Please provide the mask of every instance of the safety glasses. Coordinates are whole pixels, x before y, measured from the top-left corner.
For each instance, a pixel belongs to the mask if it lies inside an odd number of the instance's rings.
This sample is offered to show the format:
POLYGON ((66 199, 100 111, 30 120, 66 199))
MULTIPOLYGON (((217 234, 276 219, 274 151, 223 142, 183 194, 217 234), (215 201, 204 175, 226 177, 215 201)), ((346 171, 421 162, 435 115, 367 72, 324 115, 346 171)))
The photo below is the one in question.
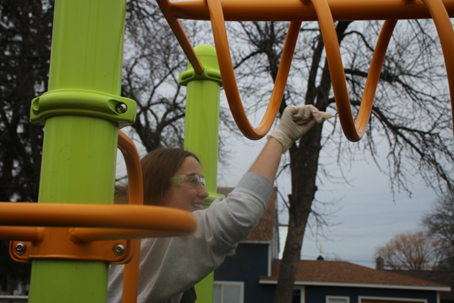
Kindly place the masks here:
POLYGON ((175 176, 171 178, 171 184, 174 185, 183 184, 187 184, 194 188, 194 189, 198 189, 201 186, 206 187, 206 185, 204 177, 202 177, 195 173, 196 174, 187 175, 183 175, 175 176))

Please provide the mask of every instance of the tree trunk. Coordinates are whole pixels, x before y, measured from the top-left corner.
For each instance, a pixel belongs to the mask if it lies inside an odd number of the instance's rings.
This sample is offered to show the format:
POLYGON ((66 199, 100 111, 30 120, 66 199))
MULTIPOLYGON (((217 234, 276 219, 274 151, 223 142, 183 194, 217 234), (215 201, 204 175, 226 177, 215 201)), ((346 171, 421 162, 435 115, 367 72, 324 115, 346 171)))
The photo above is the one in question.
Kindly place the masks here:
POLYGON ((279 278, 275 296, 275 303, 288 303, 292 301, 294 283, 298 267, 303 238, 317 187, 315 183, 317 174, 319 153, 321 148, 320 142, 321 138, 322 126, 317 125, 301 139, 299 148, 294 145, 290 148, 292 183, 292 195, 289 195, 290 204, 289 215, 289 222, 287 238, 285 245, 283 257, 279 274, 279 278))

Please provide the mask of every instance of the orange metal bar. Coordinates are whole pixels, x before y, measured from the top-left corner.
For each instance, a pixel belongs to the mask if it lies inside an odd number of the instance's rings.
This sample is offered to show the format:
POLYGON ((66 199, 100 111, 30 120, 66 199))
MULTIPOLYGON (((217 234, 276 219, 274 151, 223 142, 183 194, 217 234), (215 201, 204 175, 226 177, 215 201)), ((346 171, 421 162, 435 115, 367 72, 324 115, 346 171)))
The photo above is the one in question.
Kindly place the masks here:
POLYGON ((174 33, 182 48, 188 59, 192 65, 195 71, 198 75, 202 74, 204 69, 199 60, 179 20, 174 17, 170 11, 170 4, 168 0, 156 0, 161 10, 169 25, 174 33))
POLYGON ((163 229, 179 233, 183 232, 188 234, 194 232, 197 227, 197 222, 195 218, 191 213, 182 210, 164 207, 150 206, 126 205, 85 205, 50 203, 43 204, 31 203, 18 203, 0 202, 0 221, 2 225, 28 226, 71 227, 77 226, 84 227, 119 228, 156 230, 163 229))
POLYGON ((443 5, 442 1, 438 0, 424 0, 424 2, 427 6, 431 14, 438 32, 446 66, 451 99, 451 105, 452 115, 454 119, 454 56, 453 58, 454 50, 454 32, 448 13, 443 5))
MULTIPOLYGON (((155 237, 167 237, 180 236, 187 235, 187 232, 182 232, 168 231, 156 229, 157 230, 131 229, 121 229, 111 228, 107 229, 85 228, 70 228, 71 239, 76 242, 87 243, 95 241, 111 240, 122 239, 138 239, 139 244, 140 246, 140 239, 144 238, 155 237)), ((13 238, 16 240, 22 238, 13 238)), ((136 251, 135 254, 139 254, 136 251)))
MULTIPOLYGON (((318 21, 314 5, 310 1, 300 0, 222 0, 222 9, 224 13, 224 17, 226 21, 318 21)), ((403 19, 419 19, 432 18, 428 10, 423 1, 419 0, 327 0, 334 20, 380 20, 403 19)), ((208 8, 204 0, 195 0, 191 1, 184 1, 172 2, 170 5, 170 11, 175 18, 183 19, 204 20, 210 20, 210 16, 208 8)), ((454 0, 443 0, 442 2, 451 17, 454 17, 454 0)))
POLYGON ((30 241, 35 243, 39 243, 43 239, 44 231, 44 227, 37 227, 5 226, 0 226, 0 239, 4 240, 15 241, 13 240, 30 241))
POLYGON ((249 122, 242 104, 233 69, 224 19, 220 0, 208 0, 208 6, 210 14, 217 54, 224 88, 231 111, 237 125, 244 135, 248 138, 254 140, 260 139, 268 132, 274 121, 278 111, 284 92, 299 31, 302 22, 291 22, 284 47, 276 81, 272 94, 270 102, 263 118, 258 127, 254 128, 249 122))
POLYGON ((454 16, 454 0, 369 0, 365 1, 353 0, 247 0, 207 0, 208 8, 203 0, 171 2, 167 0, 157 0, 165 4, 166 14, 173 14, 173 18, 180 18, 204 20, 211 20, 216 49, 222 78, 230 108, 236 123, 245 136, 251 139, 259 139, 267 133, 275 118, 283 95, 301 21, 319 21, 325 45, 339 117, 344 133, 349 140, 355 142, 362 138, 370 118, 373 101, 387 47, 396 23, 398 19, 433 18, 437 28, 445 57, 451 94, 452 109, 454 118, 454 59, 451 55, 454 51, 454 33, 448 16, 454 16), (243 108, 233 70, 224 21, 291 21, 279 69, 278 75, 268 108, 263 119, 256 129, 250 124, 243 108), (353 119, 336 31, 334 25, 334 20, 383 20, 386 19, 382 29, 372 61, 356 124, 353 119))
POLYGON ((360 109, 358 116, 358 121, 355 125, 351 108, 339 46, 338 39, 330 9, 326 0, 313 0, 325 44, 325 48, 331 76, 333 89, 340 120, 344 133, 348 140, 355 142, 361 139, 367 126, 370 116, 375 93, 387 47, 397 20, 387 20, 384 24, 378 40, 376 50, 373 57, 360 109))
MULTIPOLYGON (((143 180, 140 159, 135 145, 132 140, 119 130, 118 146, 122 153, 125 160, 127 171, 129 188, 128 192, 129 198, 129 204, 134 204, 143 205, 143 180)), ((141 240, 137 239, 132 241, 132 246, 134 255, 131 261, 125 265, 124 271, 123 286, 122 302, 127 303, 136 303, 137 299, 139 272, 141 240)), ((185 35, 187 43, 189 41, 185 35)), ((194 52, 192 46, 191 47, 192 52, 194 52)), ((198 63, 198 58, 196 56, 197 61, 198 63)), ((178 24, 181 26, 178 20, 178 24)))

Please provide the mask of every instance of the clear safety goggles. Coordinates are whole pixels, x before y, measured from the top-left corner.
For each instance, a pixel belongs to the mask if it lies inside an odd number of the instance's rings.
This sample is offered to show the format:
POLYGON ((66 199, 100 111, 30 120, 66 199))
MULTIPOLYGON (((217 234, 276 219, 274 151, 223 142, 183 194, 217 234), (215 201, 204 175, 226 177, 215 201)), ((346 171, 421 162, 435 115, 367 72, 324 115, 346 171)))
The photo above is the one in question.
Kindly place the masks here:
POLYGON ((184 184, 188 184, 195 189, 197 189, 201 186, 205 187, 206 189, 206 183, 204 177, 202 177, 195 173, 196 174, 188 175, 183 175, 175 176, 171 178, 171 184, 173 185, 184 184))

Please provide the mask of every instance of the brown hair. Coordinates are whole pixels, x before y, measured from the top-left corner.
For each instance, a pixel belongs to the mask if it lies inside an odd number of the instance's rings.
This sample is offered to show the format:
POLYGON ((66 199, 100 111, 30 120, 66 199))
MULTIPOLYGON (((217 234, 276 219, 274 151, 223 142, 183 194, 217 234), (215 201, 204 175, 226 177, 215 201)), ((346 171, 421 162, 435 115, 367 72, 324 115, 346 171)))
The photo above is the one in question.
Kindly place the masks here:
POLYGON ((182 164, 186 157, 190 156, 194 158, 199 162, 200 162, 196 155, 188 151, 182 149, 172 148, 166 149, 158 149, 151 152, 142 158, 141 163, 143 177, 144 195, 144 205, 150 205, 163 206, 165 202, 161 199, 171 186, 170 180, 182 164))

